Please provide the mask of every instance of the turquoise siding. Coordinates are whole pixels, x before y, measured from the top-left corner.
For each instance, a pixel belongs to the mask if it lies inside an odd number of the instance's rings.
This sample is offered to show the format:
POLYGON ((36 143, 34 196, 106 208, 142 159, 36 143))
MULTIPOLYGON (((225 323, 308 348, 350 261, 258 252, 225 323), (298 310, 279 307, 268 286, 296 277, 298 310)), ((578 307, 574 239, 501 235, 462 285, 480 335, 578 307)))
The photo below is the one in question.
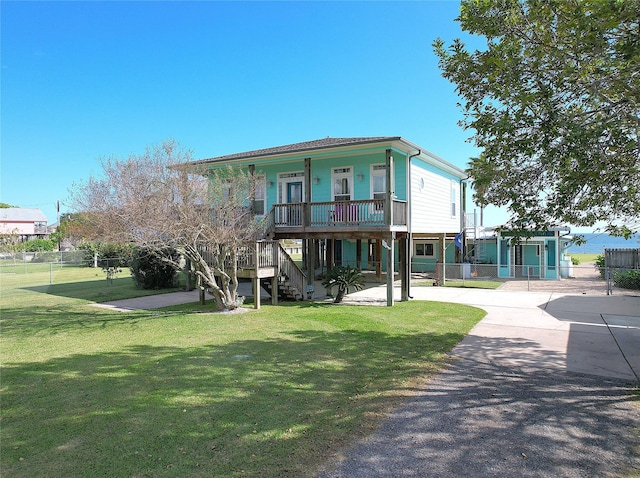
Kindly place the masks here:
MULTIPOLYGON (((311 197, 313 202, 327 202, 333 200, 332 181, 332 172, 334 168, 352 167, 353 179, 352 200, 371 199, 371 164, 384 164, 386 160, 386 154, 384 150, 375 152, 368 152, 361 154, 348 155, 324 159, 311 159, 311 178, 319 178, 316 185, 312 179, 311 190, 311 197), (358 179, 358 174, 362 175, 362 180, 358 179)), ((267 183, 272 185, 266 189, 266 211, 278 202, 278 174, 283 173, 304 172, 304 159, 285 162, 263 162, 255 161, 255 168, 256 174, 264 174, 267 183)), ((397 151, 393 151, 394 162, 395 190, 396 198, 400 200, 407 200, 407 172, 406 155, 397 151)), ((248 170, 248 164, 242 164, 241 168, 248 170)), ((216 169, 215 165, 212 169, 216 169)))

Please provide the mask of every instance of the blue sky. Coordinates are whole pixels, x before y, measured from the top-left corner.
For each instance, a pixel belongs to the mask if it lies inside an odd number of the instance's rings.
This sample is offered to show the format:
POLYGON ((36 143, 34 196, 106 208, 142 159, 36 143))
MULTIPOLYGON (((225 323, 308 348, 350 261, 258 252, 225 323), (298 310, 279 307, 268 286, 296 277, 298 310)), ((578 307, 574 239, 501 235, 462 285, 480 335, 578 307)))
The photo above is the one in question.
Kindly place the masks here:
MULTIPOLYGON (((64 213, 71 185, 101 171, 99 158, 143 153, 145 147, 171 137, 191 149, 197 159, 333 136, 401 136, 462 167, 479 152, 465 140, 470 136, 456 125, 461 116, 453 86, 441 77, 431 45, 438 36, 449 42, 456 36, 474 42, 462 34, 456 21, 459 1, 365 2, 205 2, 23 2, 1 1, 1 202, 42 209, 51 223, 56 222, 56 202, 60 199, 64 213)), ((492 225, 505 220, 506 215, 487 211, 485 224, 492 225)))

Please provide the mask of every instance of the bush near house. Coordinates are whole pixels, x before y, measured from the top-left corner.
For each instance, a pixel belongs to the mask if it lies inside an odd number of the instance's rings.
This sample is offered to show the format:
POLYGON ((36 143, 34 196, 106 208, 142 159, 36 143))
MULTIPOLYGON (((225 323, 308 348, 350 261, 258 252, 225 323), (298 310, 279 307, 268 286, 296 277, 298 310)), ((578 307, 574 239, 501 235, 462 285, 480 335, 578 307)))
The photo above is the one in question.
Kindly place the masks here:
MULTIPOLYGON (((640 290, 640 270, 613 270, 613 281, 615 286, 618 287, 628 289, 640 290)), ((599 273, 601 278, 605 280, 605 256, 602 254, 597 256, 594 262, 595 264, 595 268, 599 273)))
POLYGON ((147 248, 138 247, 133 252, 130 266, 129 266, 133 280, 138 288, 147 289, 157 289, 173 287, 177 285, 177 273, 173 266, 162 259, 161 255, 170 256, 174 262, 178 262, 180 257, 179 253, 174 249, 168 248, 162 251, 160 255, 154 250, 147 248))
POLYGON ((84 259, 91 268, 93 266, 94 254, 98 254, 98 262, 97 267, 104 268, 115 267, 113 268, 129 267, 131 261, 133 250, 133 246, 126 244, 120 244, 108 242, 85 242, 78 247, 85 252, 84 259))
POLYGON ((351 290, 358 291, 363 288, 363 276, 359 270, 351 266, 341 266, 331 269, 327 278, 322 282, 325 287, 331 290, 335 287, 339 288, 333 303, 341 303, 344 297, 351 290))
POLYGON ((629 289, 640 290, 640 270, 614 270, 613 275, 613 279, 615 286, 622 288, 629 289))

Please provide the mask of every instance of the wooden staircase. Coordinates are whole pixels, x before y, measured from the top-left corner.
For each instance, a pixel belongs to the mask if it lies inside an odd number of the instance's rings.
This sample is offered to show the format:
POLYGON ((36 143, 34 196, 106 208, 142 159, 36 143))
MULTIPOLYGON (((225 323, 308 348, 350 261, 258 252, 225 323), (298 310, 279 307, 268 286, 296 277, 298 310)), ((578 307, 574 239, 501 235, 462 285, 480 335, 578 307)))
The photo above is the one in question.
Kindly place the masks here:
MULTIPOLYGON (((295 263, 283 247, 278 243, 279 251, 278 250, 279 269, 279 274, 277 278, 277 294, 279 300, 288 301, 300 301, 304 300, 304 295, 306 287, 306 276, 295 263)), ((269 294, 273 295, 272 286, 272 282, 270 278, 262 278, 261 285, 269 294)))

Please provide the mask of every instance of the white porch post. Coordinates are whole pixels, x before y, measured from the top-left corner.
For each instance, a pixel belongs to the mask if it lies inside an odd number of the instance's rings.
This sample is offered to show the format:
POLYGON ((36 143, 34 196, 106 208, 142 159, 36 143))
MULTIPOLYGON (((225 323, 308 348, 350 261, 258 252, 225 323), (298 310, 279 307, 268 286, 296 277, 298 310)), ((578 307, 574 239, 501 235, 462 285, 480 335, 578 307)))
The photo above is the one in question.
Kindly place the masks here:
POLYGON ((393 306, 394 304, 393 290, 394 280, 394 259, 395 233, 391 233, 388 246, 387 255, 387 306, 393 306))

